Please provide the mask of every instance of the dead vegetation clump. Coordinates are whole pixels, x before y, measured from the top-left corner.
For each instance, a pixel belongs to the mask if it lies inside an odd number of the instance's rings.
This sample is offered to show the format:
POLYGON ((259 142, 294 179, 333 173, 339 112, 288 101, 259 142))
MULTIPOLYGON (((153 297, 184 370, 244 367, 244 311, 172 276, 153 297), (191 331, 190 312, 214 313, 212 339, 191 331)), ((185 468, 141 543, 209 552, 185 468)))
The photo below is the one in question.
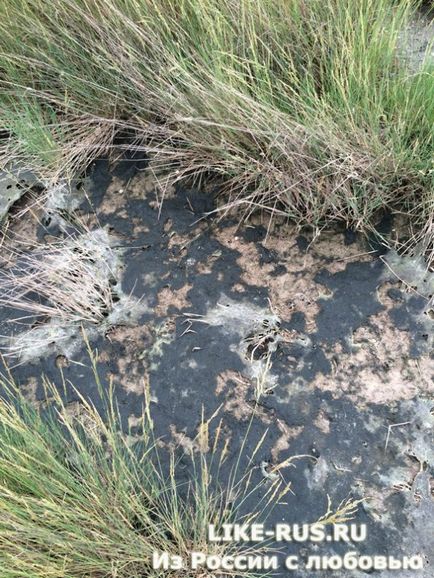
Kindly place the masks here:
POLYGON ((55 241, 49 244, 40 244, 27 251, 16 251, 13 265, 0 269, 0 305, 17 312, 18 316, 11 320, 15 327, 25 326, 26 330, 8 338, 7 353, 19 355, 22 348, 34 346, 42 347, 50 343, 55 334, 66 334, 69 327, 84 325, 92 326, 100 324, 109 316, 120 297, 116 292, 117 276, 117 259, 110 245, 110 240, 106 232, 102 229, 55 241))

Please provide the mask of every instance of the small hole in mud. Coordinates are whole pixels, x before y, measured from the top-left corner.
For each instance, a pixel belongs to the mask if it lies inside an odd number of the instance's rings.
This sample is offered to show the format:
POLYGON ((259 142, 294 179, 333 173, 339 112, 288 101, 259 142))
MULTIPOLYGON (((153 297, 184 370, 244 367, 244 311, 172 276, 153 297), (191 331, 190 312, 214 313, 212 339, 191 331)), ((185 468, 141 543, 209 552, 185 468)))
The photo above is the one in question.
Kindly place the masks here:
POLYGON ((6 189, 8 190, 12 188, 12 185, 11 184, 7 186, 6 189))
POLYGON ((60 368, 64 368, 69 366, 69 361, 67 357, 63 355, 58 355, 55 360, 55 363, 56 367, 60 368))
POLYGON ((116 286, 117 284, 117 280, 113 278, 110 278, 109 280, 109 284, 112 286, 116 286))
POLYGON ((112 302, 114 303, 118 303, 120 301, 120 297, 117 295, 113 295, 112 298, 112 302))
POLYGON ((38 194, 42 193, 46 190, 44 186, 36 184, 31 187, 31 191, 38 194))

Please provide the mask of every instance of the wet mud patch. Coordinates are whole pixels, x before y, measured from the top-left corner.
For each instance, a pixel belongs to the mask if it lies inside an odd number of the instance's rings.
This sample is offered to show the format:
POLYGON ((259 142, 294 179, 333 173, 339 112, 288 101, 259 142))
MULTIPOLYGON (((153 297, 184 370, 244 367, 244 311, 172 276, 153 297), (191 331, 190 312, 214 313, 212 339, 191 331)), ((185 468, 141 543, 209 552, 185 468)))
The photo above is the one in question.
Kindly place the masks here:
MULTIPOLYGON (((83 198, 71 211, 64 209, 63 220, 78 219, 111 238, 111 250, 116 253, 118 283, 129 304, 124 310, 129 318, 110 316, 87 334, 91 348, 96 350, 101 383, 113 383, 125 427, 137 425, 146 398, 150 403, 155 432, 162 451, 177 447, 181 456, 213 452, 212 437, 222 431, 225 459, 222 471, 227 477, 239 459, 240 468, 251 472, 252 482, 261 486, 242 506, 251 511, 265 494, 272 474, 291 484, 292 493, 275 506, 267 522, 313 523, 327 511, 327 494, 335 506, 350 496, 363 500, 355 521, 368 525, 368 540, 361 545, 361 553, 407 555, 420 552, 434 564, 433 545, 426 537, 432 509, 433 459, 433 377, 431 299, 418 285, 431 286, 420 271, 416 294, 402 272, 410 266, 398 256, 381 256, 351 232, 337 230, 314 240, 308 232, 301 233, 282 219, 269 222, 266 216, 256 216, 243 227, 229 219, 218 221, 207 214, 214 208, 213 196, 193 189, 165 189, 142 159, 128 158, 112 168, 105 160, 96 163, 89 177, 83 198), (138 314, 131 315, 134 302, 143 305, 138 314)), ((80 327, 69 350, 52 348, 12 368, 13 377, 33 402, 43 402, 42 375, 64 386, 69 404, 78 402, 73 386, 98 406, 98 391, 80 327)), ((344 552, 349 549, 341 544, 326 544, 321 553, 344 552)), ((69 229, 63 225, 51 230, 53 238, 63 239, 69 229)), ((9 327, 12 313, 2 309, 2 327, 9 327)), ((288 552, 300 552, 300 546, 288 544, 288 552)), ((185 471, 190 467, 187 459, 181 462, 185 471)))

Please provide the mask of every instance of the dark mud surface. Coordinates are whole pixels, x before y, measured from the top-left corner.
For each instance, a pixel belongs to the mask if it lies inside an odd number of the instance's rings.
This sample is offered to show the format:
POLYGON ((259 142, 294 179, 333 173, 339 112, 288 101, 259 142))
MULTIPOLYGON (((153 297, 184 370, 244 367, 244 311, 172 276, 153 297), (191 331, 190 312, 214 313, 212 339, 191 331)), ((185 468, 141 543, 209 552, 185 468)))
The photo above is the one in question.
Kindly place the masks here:
MULTIPOLYGON (((125 424, 133 427, 148 393, 155 432, 164 455, 165 448, 176 448, 181 458, 181 475, 189 475, 189 452, 209 452, 216 429, 221 426, 228 449, 223 475, 228 475, 241 453, 240 471, 252 470, 252 483, 260 486, 243 507, 252 510, 268 489, 267 471, 282 463, 278 474, 293 490, 271 512, 266 522, 313 523, 326 513, 328 495, 334 509, 346 498, 363 499, 353 522, 368 525, 368 539, 355 548, 344 544, 288 545, 287 552, 327 554, 356 550, 361 554, 408 556, 422 553, 427 563, 425 571, 390 572, 391 576, 431 576, 434 565, 434 363, 432 355, 432 276, 423 272, 418 262, 402 261, 396 254, 380 254, 350 231, 326 232, 313 242, 311 234, 300 234, 291 224, 258 216, 241 227, 234 221, 203 216, 214 208, 211 194, 163 186, 142 161, 128 160, 111 167, 104 161, 97 162, 85 185, 87 196, 78 202, 73 212, 92 229, 103 228, 110 236, 119 264, 115 289, 126 303, 121 314, 109 316, 102 328, 89 330, 89 340, 98 353, 100 377, 113 381, 125 424), (207 439, 200 435, 202 419, 209 420, 207 439), (255 454, 255 447, 267 431, 267 435, 255 454)), ((98 395, 86 347, 76 327, 64 341, 52 340, 43 352, 30 346, 22 356, 9 361, 13 377, 34 401, 43 401, 42 374, 60 385, 60 374, 98 405, 98 395)), ((60 236, 63 226, 55 219, 45 219, 33 231, 41 243, 60 236)), ((6 322, 15 312, 1 310, 2 333, 18 332, 20 327, 6 322)), ((364 572, 340 572, 337 576, 364 576, 364 572)), ((77 402, 76 394, 69 388, 69 403, 77 402)), ((22 226, 18 220, 11 225, 12 234, 22 226)), ((290 576, 305 576, 301 571, 290 576)))

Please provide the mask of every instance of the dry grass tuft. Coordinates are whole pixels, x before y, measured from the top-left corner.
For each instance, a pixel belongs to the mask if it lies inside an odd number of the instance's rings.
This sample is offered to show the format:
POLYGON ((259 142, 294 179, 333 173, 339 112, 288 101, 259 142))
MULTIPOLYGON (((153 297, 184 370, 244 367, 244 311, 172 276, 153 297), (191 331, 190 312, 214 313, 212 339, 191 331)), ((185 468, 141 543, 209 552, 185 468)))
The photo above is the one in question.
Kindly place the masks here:
POLYGON ((113 286, 116 282, 116 272, 112 270, 115 259, 105 231, 99 230, 94 232, 72 237, 46 245, 40 245, 32 250, 16 253, 16 264, 9 268, 0 270, 0 305, 28 313, 35 318, 58 320, 59 324, 66 325, 83 322, 99 323, 108 315, 113 305, 113 286))
MULTIPOLYGON (((111 241, 106 231, 102 229, 80 231, 50 243, 39 244, 12 251, 11 263, 0 269, 0 306, 7 308, 16 315, 8 321, 13 325, 14 334, 2 337, 5 355, 20 358, 43 355, 51 344, 64 344, 84 326, 90 329, 108 320, 117 302, 123 297, 118 280, 118 258, 111 246, 111 241)), ((131 301, 130 306, 134 307, 138 303, 131 301)))
POLYGON ((100 154, 117 153, 126 147, 151 156, 156 169, 168 173, 173 182, 192 179, 199 185, 208 179, 220 184, 227 208, 241 210, 245 216, 257 209, 283 213, 301 225, 309 225, 317 230, 338 220, 358 230, 374 229, 383 211, 408 214, 427 248, 432 240, 434 85, 431 62, 426 61, 418 71, 410 73, 399 53, 406 27, 419 3, 408 0, 362 0, 350 3, 344 0, 259 0, 124 0, 67 1, 5 0, 0 8, 1 127, 10 135, 3 142, 3 159, 18 159, 54 176, 75 174, 100 154))

